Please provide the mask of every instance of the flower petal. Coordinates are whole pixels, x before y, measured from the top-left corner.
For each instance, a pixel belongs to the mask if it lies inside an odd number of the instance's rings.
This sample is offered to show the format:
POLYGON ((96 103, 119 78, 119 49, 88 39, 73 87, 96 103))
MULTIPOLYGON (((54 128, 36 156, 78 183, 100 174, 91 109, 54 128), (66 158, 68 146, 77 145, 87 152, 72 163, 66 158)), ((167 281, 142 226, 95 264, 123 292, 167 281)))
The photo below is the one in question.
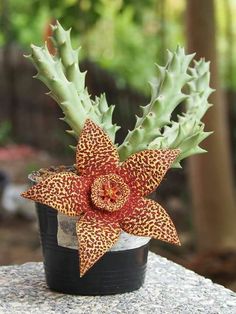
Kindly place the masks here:
POLYGON ((162 180, 167 171, 170 167, 173 162, 181 150, 175 149, 172 150, 145 150, 132 155, 122 164, 120 173, 126 180, 130 187, 137 195, 141 196, 145 196, 149 194, 154 191, 162 180))
POLYGON ((63 172, 50 176, 32 187, 27 191, 21 194, 24 197, 33 200, 37 202, 42 203, 56 209, 60 212, 67 215, 71 216, 75 216, 79 215, 84 212, 89 205, 88 204, 86 193, 86 189, 88 188, 87 183, 85 178, 81 178, 73 173, 66 172, 63 172))
POLYGON ((131 216, 122 219, 120 223, 121 228, 128 233, 135 235, 142 236, 153 237, 160 240, 174 244, 181 245, 174 225, 171 219, 164 209, 157 203, 155 201, 143 198, 140 198, 136 205, 137 206, 134 210, 131 216))
POLYGON ((108 136, 101 128, 91 121, 92 120, 87 119, 83 128, 79 142, 77 146, 76 159, 76 163, 79 174, 84 175, 93 175, 110 173, 111 172, 118 167, 119 162, 119 158, 117 150, 108 136))
POLYGON ((76 228, 78 239, 79 245, 80 267, 80 275, 81 277, 94 265, 96 261, 104 255, 113 245, 118 239, 120 234, 121 230, 118 223, 112 223, 108 224, 104 221, 98 219, 96 215, 86 214, 77 222, 76 228))

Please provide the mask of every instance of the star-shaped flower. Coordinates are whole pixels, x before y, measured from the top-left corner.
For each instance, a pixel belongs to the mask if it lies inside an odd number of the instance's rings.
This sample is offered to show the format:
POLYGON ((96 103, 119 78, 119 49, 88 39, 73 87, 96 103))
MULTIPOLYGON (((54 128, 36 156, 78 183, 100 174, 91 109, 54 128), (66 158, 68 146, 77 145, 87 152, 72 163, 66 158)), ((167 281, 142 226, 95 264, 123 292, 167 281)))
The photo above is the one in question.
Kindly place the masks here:
POLYGON ((143 197, 154 191, 179 153, 179 149, 169 150, 145 150, 132 155, 124 162, 120 164, 117 149, 101 128, 88 119, 83 129, 77 146, 76 157, 76 164, 77 174, 68 172, 62 172, 48 177, 32 187, 26 192, 22 196, 57 209, 61 213, 71 216, 78 216, 78 221, 76 225, 76 230, 78 238, 80 265, 80 275, 83 276, 94 264, 100 258, 111 248, 118 239, 122 230, 134 235, 151 237, 175 244, 180 244, 174 225, 166 211, 156 202, 143 197))

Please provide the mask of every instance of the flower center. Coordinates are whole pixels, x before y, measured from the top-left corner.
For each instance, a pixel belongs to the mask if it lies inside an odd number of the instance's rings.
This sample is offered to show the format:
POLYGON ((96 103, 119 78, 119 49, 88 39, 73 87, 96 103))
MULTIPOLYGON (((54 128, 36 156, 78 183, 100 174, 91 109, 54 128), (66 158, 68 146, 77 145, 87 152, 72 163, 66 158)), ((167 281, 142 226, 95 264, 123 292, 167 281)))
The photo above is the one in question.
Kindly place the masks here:
POLYGON ((92 185, 91 194, 91 198, 94 205, 100 209, 109 211, 111 212, 119 210, 125 203, 130 193, 129 187, 128 186, 121 177, 115 174, 110 174, 108 175, 102 175, 95 179, 92 185))

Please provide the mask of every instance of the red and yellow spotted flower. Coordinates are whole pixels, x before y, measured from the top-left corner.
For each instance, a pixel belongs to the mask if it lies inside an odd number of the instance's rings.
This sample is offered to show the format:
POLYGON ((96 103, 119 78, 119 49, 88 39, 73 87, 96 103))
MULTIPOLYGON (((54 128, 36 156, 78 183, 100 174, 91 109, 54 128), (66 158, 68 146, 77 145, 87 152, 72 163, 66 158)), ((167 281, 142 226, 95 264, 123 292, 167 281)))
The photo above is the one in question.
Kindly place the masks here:
POLYGON ((21 195, 25 197, 52 207, 64 214, 71 216, 78 216, 78 221, 76 225, 79 246, 80 268, 81 277, 85 274, 88 269, 113 246, 118 239, 122 230, 133 235, 152 237, 174 244, 180 244, 174 225, 165 210, 156 202, 143 197, 154 191, 179 153, 179 149, 169 150, 145 150, 132 155, 124 162, 120 163, 117 149, 103 130, 90 120, 86 120, 76 151, 76 165, 77 173, 63 172, 49 176, 21 195))

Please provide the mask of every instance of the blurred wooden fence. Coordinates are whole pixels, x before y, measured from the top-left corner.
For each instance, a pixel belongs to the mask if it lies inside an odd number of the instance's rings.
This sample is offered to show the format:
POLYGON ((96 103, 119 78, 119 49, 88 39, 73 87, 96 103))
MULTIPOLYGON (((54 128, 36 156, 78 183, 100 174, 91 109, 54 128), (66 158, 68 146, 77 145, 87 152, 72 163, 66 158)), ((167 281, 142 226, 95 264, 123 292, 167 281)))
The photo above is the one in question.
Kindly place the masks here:
POLYGON ((11 54, 10 63, 6 65, 4 55, 1 50, 0 59, 0 122, 5 121, 10 121, 12 128, 13 138, 20 142, 24 142, 43 149, 48 149, 59 148, 59 135, 63 127, 63 123, 59 122, 60 112, 54 101, 45 95, 46 89, 40 82, 32 79, 32 77, 35 73, 35 71, 31 64, 23 57, 23 53, 17 49, 11 49, 11 54))

